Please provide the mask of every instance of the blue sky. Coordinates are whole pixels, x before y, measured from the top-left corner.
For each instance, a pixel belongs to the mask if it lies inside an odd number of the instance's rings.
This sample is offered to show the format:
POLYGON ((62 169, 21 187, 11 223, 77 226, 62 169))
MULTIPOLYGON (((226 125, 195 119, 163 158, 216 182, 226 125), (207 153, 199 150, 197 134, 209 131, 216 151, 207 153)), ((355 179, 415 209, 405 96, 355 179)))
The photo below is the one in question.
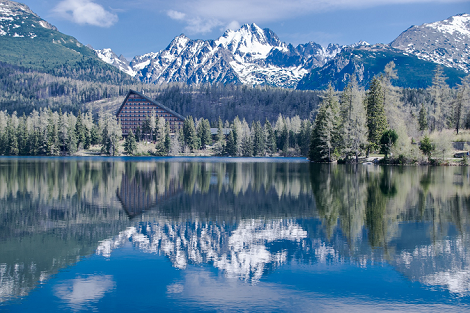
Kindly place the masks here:
POLYGON ((442 20, 459 13, 470 13, 470 0, 278 0, 175 0, 169 1, 153 0, 21 0, 36 13, 55 26, 62 32, 75 37, 84 44, 91 44, 95 49, 110 48, 117 54, 122 54, 129 59, 135 56, 164 49, 174 37, 182 33, 193 39, 217 39, 227 28, 236 29, 242 24, 254 22, 263 28, 270 28, 286 43, 298 44, 312 41, 325 45, 329 43, 350 44, 363 40, 372 43, 389 43, 410 26, 442 20))

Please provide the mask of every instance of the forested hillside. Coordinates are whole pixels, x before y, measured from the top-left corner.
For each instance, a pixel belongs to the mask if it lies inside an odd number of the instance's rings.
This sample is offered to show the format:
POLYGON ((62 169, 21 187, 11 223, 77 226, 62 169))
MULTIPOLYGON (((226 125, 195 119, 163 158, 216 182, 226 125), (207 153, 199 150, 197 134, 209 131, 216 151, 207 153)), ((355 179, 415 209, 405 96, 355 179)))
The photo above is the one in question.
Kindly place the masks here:
MULTIPOLYGON (((153 85, 145 85, 130 79, 122 80, 118 75, 128 75, 115 72, 100 72, 91 66, 87 71, 84 66, 80 71, 64 66, 62 70, 56 69, 54 73, 46 73, 0 62, 0 110, 5 110, 10 113, 15 112, 19 115, 43 108, 50 108, 54 111, 72 112, 76 115, 79 110, 87 111, 90 104, 99 100, 102 103, 111 102, 115 103, 112 108, 106 108, 112 112, 119 107, 120 103, 114 99, 127 95, 129 89, 144 91, 146 95, 159 101, 170 108, 185 116, 190 115, 197 117, 203 117, 214 122, 220 117, 224 120, 233 120, 236 116, 245 117, 248 121, 268 119, 274 121, 280 113, 286 116, 300 115, 308 117, 310 113, 315 110, 320 102, 319 96, 323 92, 307 91, 297 91, 268 87, 259 87, 255 88, 237 85, 210 85, 190 86, 183 84, 153 85), (111 79, 107 80, 103 78, 104 82, 87 80, 87 76, 94 77, 109 75, 111 79)), ((94 108, 96 112, 100 108, 94 108)))
POLYGON ((266 87, 252 87, 241 85, 226 85, 220 84, 196 86, 189 86, 182 84, 176 84, 174 85, 164 85, 155 99, 168 107, 185 116, 190 115, 197 117, 202 117, 214 122, 220 117, 223 120, 232 120, 237 116, 244 118, 250 123, 254 120, 263 120, 267 119, 273 121, 280 115, 291 117, 298 115, 308 119, 312 111, 315 112, 321 100, 322 91, 302 91, 288 90, 280 88, 266 87))
POLYGON ((85 110, 87 103, 103 99, 110 99, 125 95, 130 88, 140 90, 143 84, 137 83, 125 74, 115 70, 109 71, 91 66, 94 61, 88 60, 80 68, 64 65, 63 67, 54 69, 51 73, 41 72, 0 62, 0 110, 6 110, 11 113, 15 111, 19 114, 32 112, 41 108, 50 108, 55 111, 61 110, 65 112, 72 112, 77 113, 79 109, 85 110), (93 81, 93 77, 98 78, 93 81))

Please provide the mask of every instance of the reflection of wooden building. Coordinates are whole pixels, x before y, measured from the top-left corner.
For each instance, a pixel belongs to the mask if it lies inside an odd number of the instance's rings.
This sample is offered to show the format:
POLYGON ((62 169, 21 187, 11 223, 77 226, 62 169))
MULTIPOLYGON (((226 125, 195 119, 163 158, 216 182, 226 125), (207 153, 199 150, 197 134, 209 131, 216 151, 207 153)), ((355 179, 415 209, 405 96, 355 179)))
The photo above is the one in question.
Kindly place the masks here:
POLYGON ((138 175, 131 177, 123 173, 120 189, 119 187, 117 191, 117 196, 128 216, 131 217, 142 214, 143 211, 154 209, 160 204, 166 200, 168 200, 182 191, 178 186, 174 180, 170 181, 168 188, 166 188, 164 193, 159 194, 154 190, 150 190, 149 185, 150 177, 146 177, 146 175, 138 175))
POLYGON ((148 116, 154 115, 164 119, 169 123, 170 129, 173 132, 183 127, 184 117, 181 115, 168 108, 162 104, 150 99, 142 94, 132 90, 130 90, 116 114, 121 123, 123 136, 126 136, 131 128, 134 134, 135 134, 137 127, 142 128, 142 124, 148 116))

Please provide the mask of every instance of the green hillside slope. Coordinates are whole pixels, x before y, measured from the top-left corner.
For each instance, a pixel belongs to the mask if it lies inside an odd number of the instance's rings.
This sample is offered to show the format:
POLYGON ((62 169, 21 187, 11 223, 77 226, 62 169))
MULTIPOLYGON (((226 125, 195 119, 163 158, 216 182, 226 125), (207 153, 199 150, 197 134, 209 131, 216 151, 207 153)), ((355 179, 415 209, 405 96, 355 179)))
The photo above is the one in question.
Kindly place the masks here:
POLYGON ((79 42, 73 37, 61 33, 53 26, 38 16, 25 5, 12 1, 0 0, 0 61, 6 63, 53 74, 57 76, 70 77, 76 79, 105 82, 113 82, 120 83, 134 80, 129 76, 121 72, 112 66, 100 60, 92 50, 79 42))

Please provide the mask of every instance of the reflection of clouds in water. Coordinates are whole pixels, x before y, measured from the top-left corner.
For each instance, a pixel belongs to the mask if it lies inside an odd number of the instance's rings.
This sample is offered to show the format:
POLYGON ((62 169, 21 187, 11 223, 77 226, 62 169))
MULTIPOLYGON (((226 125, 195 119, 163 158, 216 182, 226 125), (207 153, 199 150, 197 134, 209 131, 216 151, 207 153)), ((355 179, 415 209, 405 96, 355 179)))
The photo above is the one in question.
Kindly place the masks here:
POLYGON ((167 288, 167 293, 172 294, 182 293, 184 289, 184 287, 183 285, 178 283, 173 283, 175 284, 168 285, 167 288))
POLYGON ((65 281, 59 284, 55 289, 55 295, 66 302, 74 310, 81 310, 83 307, 99 300, 103 297, 105 293, 110 291, 114 288, 115 284, 110 275, 101 275, 99 276, 92 276, 85 278, 77 278, 65 281))
POLYGON ((448 290, 452 293, 460 294, 464 295, 469 293, 470 287, 470 271, 466 270, 464 271, 452 271, 440 272, 430 275, 424 277, 423 283, 430 286, 440 286, 448 290))
POLYGON ((427 304, 394 302, 392 306, 389 301, 381 301, 377 298, 359 297, 352 294, 348 296, 331 295, 327 292, 313 292, 295 288, 295 286, 289 286, 261 281, 256 284, 248 284, 242 281, 229 279, 223 276, 219 276, 200 268, 188 268, 185 272, 183 281, 176 283, 183 292, 179 293, 168 293, 168 298, 179 299, 189 302, 195 303, 196 307, 211 308, 208 310, 252 312, 254 311, 269 312, 342 312, 355 313, 391 311, 396 312, 455 312, 455 307, 451 305, 431 303, 427 304))

